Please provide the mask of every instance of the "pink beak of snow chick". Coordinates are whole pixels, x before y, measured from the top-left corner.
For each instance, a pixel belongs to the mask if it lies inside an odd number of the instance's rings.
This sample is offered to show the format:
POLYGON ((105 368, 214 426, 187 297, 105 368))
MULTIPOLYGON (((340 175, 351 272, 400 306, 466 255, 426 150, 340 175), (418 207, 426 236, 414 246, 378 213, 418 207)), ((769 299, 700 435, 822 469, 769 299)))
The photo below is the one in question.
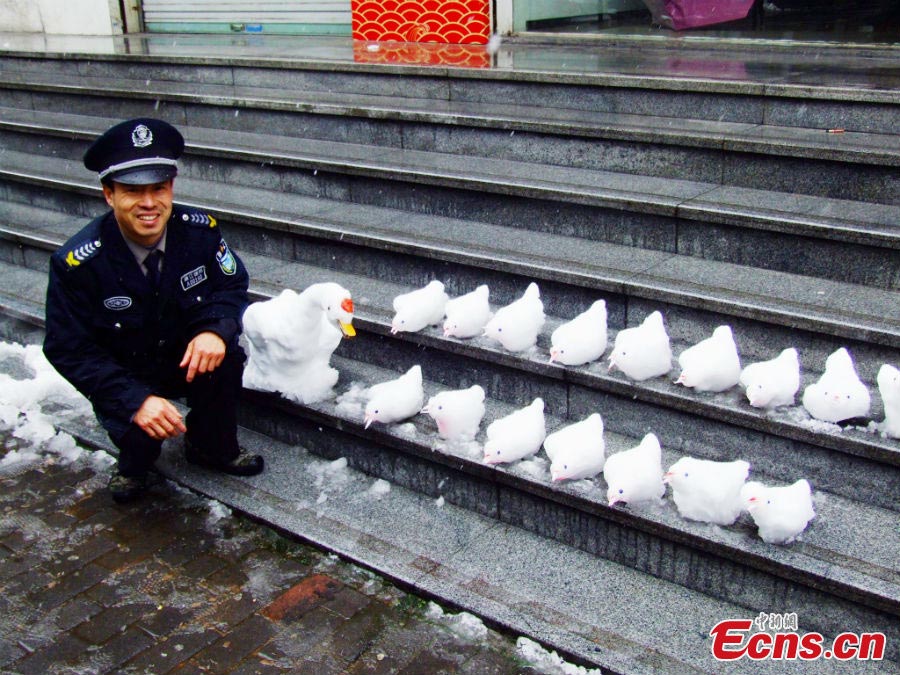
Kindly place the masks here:
POLYGON ((663 479, 662 479, 664 484, 670 484, 671 480, 675 473, 671 472, 667 472, 663 475, 663 479))

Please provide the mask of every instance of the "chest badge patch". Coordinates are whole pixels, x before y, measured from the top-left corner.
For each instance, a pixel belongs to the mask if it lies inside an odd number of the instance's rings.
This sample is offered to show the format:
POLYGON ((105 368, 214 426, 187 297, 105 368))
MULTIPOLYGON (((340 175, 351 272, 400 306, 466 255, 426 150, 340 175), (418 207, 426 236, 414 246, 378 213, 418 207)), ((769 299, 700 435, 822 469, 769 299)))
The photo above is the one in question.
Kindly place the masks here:
POLYGON ((207 275, 205 266, 200 266, 182 275, 180 279, 181 286, 184 291, 186 291, 202 283, 207 280, 207 275))
POLYGON ((219 244, 218 251, 216 254, 216 258, 223 273, 230 276, 235 274, 237 270, 237 264, 234 256, 228 247, 224 239, 221 239, 219 244))
POLYGON ((105 299, 103 302, 104 306, 109 310, 120 311, 129 308, 132 304, 132 298, 125 296, 115 296, 105 299))

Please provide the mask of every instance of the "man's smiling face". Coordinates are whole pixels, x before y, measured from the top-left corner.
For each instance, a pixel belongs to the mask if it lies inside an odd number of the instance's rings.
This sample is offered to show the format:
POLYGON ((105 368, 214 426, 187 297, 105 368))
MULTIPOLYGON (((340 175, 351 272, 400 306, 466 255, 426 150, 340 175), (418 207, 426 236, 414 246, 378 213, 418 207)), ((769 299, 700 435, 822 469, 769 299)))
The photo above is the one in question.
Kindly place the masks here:
POLYGON ((111 186, 104 184, 103 191, 107 202, 112 209, 120 228, 125 236, 140 245, 148 247, 152 246, 161 238, 172 212, 174 178, 162 182, 146 185, 132 185, 112 182, 111 186))

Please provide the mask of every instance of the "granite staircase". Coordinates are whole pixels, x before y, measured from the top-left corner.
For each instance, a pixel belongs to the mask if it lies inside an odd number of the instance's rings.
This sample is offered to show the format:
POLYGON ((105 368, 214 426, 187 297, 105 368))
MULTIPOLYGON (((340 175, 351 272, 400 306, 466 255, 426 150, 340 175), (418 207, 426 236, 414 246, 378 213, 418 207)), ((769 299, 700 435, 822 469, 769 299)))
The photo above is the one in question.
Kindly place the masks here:
MULTIPOLYGON (((350 533, 334 549, 436 596, 452 586, 451 602, 558 648, 572 658, 617 673, 781 672, 779 663, 718 663, 710 657, 708 632, 719 619, 796 611, 802 631, 885 633, 886 660, 791 664, 799 672, 900 672, 900 444, 874 429, 884 417, 874 378, 882 363, 900 364, 900 98, 895 91, 748 78, 738 81, 613 73, 567 74, 534 71, 445 69, 193 56, 0 54, 0 301, 6 338, 40 339, 47 255, 104 206, 96 180, 79 162, 89 141, 120 118, 161 116, 182 128, 188 143, 175 190, 179 202, 211 210, 250 270, 255 300, 331 278, 354 292, 359 338, 343 343, 334 360, 342 375, 339 390, 389 379, 419 362, 429 392, 481 384, 489 396, 486 423, 541 396, 547 405, 549 431, 599 410, 606 425, 607 454, 630 447, 650 430, 659 435, 666 467, 681 456, 749 460, 753 479, 782 484, 806 477, 815 489, 817 516, 800 540, 786 547, 763 544, 746 516, 729 528, 681 520, 669 498, 661 507, 607 507, 603 479, 552 485, 545 464, 488 467, 464 449, 440 444, 430 419, 364 429, 360 414, 333 401, 301 407, 272 395, 246 391, 242 423, 275 469, 259 479, 214 482, 192 473, 193 485, 275 525, 311 538, 307 527, 329 536, 320 516, 296 526, 297 479, 286 460, 298 447, 396 485, 409 497, 403 519, 377 508, 328 516, 350 533), (702 395, 672 383, 676 374, 637 384, 597 363, 575 368, 546 363, 550 331, 601 297, 608 303, 610 336, 660 309, 677 353, 723 324, 732 326, 743 363, 772 358, 788 345, 799 348, 804 386, 817 378, 829 353, 847 346, 873 393, 872 424, 837 428, 812 423, 800 406, 767 414, 750 407, 739 390, 702 395), (549 319, 536 350, 515 355, 488 341, 447 339, 436 329, 390 335, 391 298, 437 278, 454 297, 487 282, 494 307, 513 301, 532 280, 538 283, 549 319), (452 507, 453 523, 437 524, 423 514, 437 497, 452 507), (478 550, 471 539, 488 531, 505 537, 478 550)), ((873 56, 869 68, 890 67, 873 56)))

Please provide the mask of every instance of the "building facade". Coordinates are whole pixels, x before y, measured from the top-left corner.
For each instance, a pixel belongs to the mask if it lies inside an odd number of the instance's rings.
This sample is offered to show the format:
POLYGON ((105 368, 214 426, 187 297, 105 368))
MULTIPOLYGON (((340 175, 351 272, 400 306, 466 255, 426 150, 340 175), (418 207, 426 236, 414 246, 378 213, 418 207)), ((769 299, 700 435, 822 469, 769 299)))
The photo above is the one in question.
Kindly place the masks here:
MULTIPOLYGON (((435 37, 440 24, 464 16, 463 28, 473 23, 489 25, 488 33, 543 36, 602 35, 617 37, 693 36, 712 38, 889 45, 900 44, 900 4, 893 0, 736 0, 726 3, 715 0, 335 0, 319 2, 308 0, 268 0, 225 3, 221 0, 36 0, 26 3, 15 0, 0 0, 0 31, 19 33, 101 35, 111 36, 127 33, 203 33, 361 36, 354 29, 380 12, 389 26, 403 22, 392 17, 415 17, 416 27, 401 36, 407 41, 442 41, 435 37)), ((466 30, 444 31, 450 35, 468 35, 466 30)))

